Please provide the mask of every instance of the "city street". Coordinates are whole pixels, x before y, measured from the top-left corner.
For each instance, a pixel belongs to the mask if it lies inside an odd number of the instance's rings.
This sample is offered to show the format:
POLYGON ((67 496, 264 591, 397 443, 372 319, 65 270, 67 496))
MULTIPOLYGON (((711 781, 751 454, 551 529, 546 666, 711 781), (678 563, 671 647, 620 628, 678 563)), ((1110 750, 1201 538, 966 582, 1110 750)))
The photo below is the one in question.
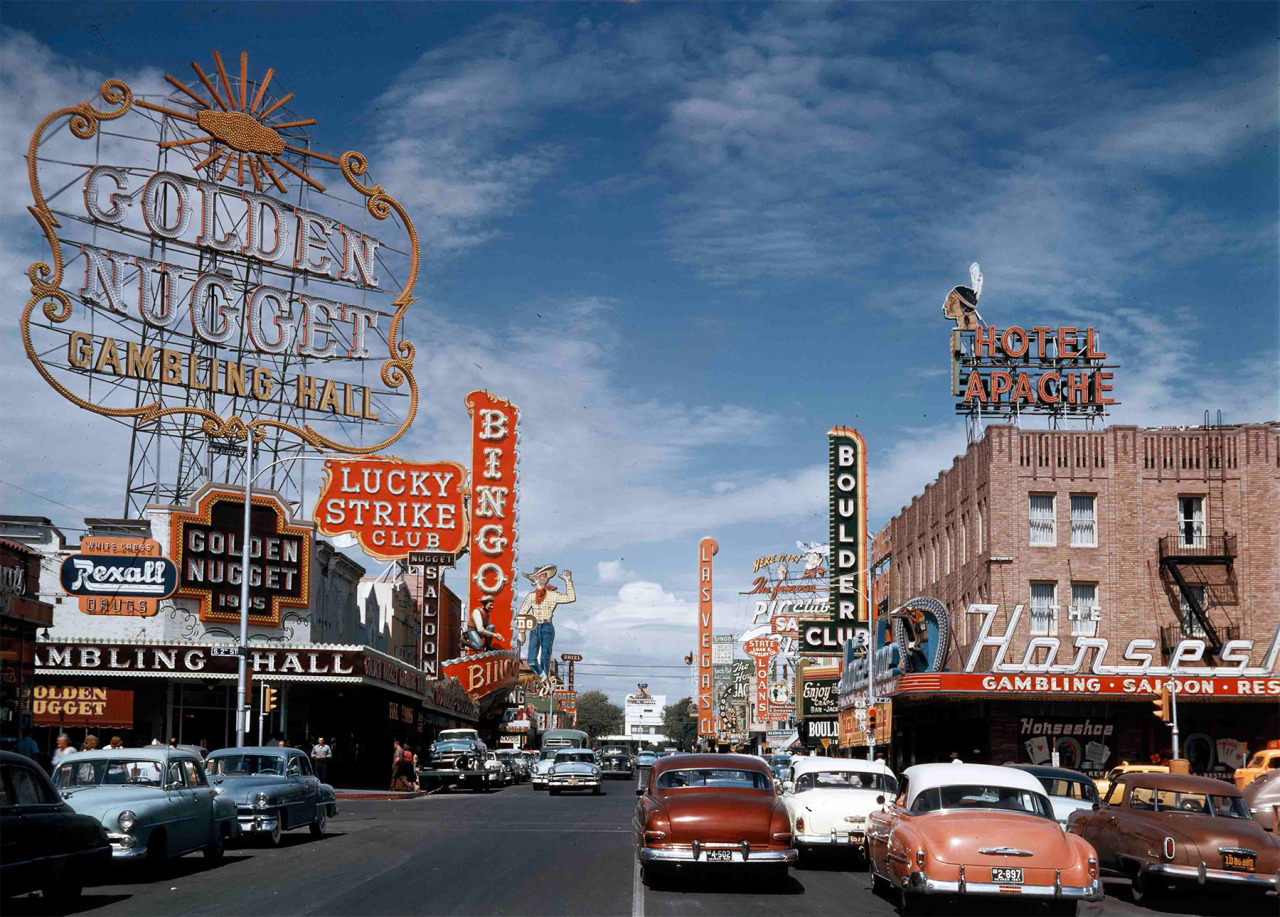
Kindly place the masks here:
MULTIPOLYGON (((634 801, 632 782, 609 781, 605 796, 575 795, 553 798, 524 784, 487 795, 460 793, 409 800, 345 802, 326 839, 314 841, 304 832, 286 834, 279 850, 259 846, 230 850, 222 864, 212 867, 199 855, 184 857, 163 878, 149 879, 127 869, 114 870, 115 882, 86 889, 83 901, 72 913, 148 915, 171 914, 287 915, 292 914, 381 915, 385 914, 674 915, 715 914, 893 914, 894 903, 871 893, 866 871, 829 865, 794 869, 785 889, 762 888, 735 877, 694 882, 657 891, 640 886, 632 850, 629 820, 634 801)), ((1154 910, 1131 904, 1125 882, 1109 881, 1106 901, 1081 906, 1081 915, 1160 913, 1240 914, 1240 903, 1185 896, 1154 910)), ((8 902, 7 914, 50 914, 35 897, 8 902)), ((965 909, 943 908, 942 913, 988 913, 989 906, 965 909)), ((1274 895, 1256 913, 1276 913, 1274 895)))

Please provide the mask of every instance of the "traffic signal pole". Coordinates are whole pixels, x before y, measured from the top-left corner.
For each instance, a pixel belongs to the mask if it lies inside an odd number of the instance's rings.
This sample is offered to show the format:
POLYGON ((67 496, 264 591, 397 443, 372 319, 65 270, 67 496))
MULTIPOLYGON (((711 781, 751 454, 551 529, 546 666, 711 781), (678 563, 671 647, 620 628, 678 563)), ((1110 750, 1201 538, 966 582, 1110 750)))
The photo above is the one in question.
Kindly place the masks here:
POLYGON ((265 682, 260 685, 260 700, 259 711, 258 734, 258 745, 261 747, 264 741, 264 723, 266 715, 266 685, 265 682))
POLYGON ((1170 695, 1171 704, 1172 750, 1172 756, 1175 760, 1180 758, 1180 741, 1177 711, 1177 696, 1176 685, 1172 677, 1168 684, 1170 695))

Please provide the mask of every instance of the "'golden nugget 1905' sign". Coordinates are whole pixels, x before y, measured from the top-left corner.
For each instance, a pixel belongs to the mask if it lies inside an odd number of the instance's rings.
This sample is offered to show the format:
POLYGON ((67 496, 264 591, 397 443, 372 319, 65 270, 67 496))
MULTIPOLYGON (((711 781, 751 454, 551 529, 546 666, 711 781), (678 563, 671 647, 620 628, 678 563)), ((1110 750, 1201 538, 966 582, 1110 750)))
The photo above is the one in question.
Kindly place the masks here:
POLYGON ((143 97, 119 79, 102 84, 100 98, 54 110, 34 131, 27 155, 33 213, 47 241, 52 258, 30 267, 31 295, 20 317, 26 355, 50 386, 78 406, 110 417, 148 424, 173 414, 207 435, 242 440, 287 432, 321 449, 367 454, 381 450, 402 436, 416 413, 418 392, 413 373, 414 347, 400 337, 416 280, 419 257, 416 230, 401 205, 379 185, 363 181, 369 165, 357 151, 334 157, 316 149, 308 129, 317 121, 293 113, 273 69, 251 78, 246 53, 231 70, 216 51, 210 71, 194 62, 190 79, 166 76, 171 94, 143 97), (358 433, 372 424, 379 442, 358 446, 358 433), (372 229, 408 237, 388 245, 372 229))

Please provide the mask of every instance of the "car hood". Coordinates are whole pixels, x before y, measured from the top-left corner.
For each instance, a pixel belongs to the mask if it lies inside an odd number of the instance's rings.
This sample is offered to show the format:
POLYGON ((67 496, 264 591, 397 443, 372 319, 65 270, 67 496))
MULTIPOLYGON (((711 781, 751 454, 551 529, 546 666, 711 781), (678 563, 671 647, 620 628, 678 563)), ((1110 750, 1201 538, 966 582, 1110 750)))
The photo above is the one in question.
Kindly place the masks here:
POLYGON ((596 765, 584 762, 562 762, 555 764, 555 772, 557 775, 570 774, 584 774, 589 775, 595 773, 596 765))
POLYGON ((536 763, 534 767, 534 771, 539 774, 547 774, 554 763, 552 760, 543 760, 536 763))
POLYGON ((955 865, 975 865, 1068 868, 1076 865, 1077 854, 1075 844, 1056 821, 1027 814, 984 810, 929 814, 914 820, 914 826, 924 840, 927 854, 943 862, 955 865), (994 851, 1002 848, 1031 852, 1031 856, 1024 856, 981 851, 994 851))
POLYGON ((221 790, 222 794, 238 802, 245 801, 260 792, 266 792, 270 795, 270 789, 286 790, 294 786, 283 778, 259 775, 212 777, 210 783, 221 790))
POLYGON ((769 845, 772 818, 776 803, 772 794, 746 790, 712 790, 686 789, 665 794, 660 801, 669 817, 672 843, 687 844, 695 840, 705 843, 738 843, 744 840, 756 845, 769 845))
MULTIPOLYGON (((77 813, 91 816, 105 823, 121 810, 130 810, 141 818, 145 810, 158 806, 167 805, 168 792, 157 788, 135 785, 122 786, 95 786, 76 788, 62 791, 66 803, 77 813)), ((112 821, 111 829, 116 828, 112 821)))

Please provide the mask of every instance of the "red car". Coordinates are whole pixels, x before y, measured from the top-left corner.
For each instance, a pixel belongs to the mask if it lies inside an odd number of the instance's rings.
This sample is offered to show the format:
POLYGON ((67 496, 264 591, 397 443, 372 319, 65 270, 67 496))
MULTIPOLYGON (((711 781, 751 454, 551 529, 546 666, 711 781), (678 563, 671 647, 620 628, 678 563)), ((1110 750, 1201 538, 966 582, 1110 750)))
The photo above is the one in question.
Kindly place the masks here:
POLYGON ((640 797, 633 818, 635 843, 644 883, 651 884, 663 877, 704 864, 709 868, 732 867, 749 871, 779 884, 786 882, 788 866, 796 861, 789 819, 785 808, 776 795, 771 772, 763 760, 748 755, 682 754, 659 758, 636 794, 640 797))

